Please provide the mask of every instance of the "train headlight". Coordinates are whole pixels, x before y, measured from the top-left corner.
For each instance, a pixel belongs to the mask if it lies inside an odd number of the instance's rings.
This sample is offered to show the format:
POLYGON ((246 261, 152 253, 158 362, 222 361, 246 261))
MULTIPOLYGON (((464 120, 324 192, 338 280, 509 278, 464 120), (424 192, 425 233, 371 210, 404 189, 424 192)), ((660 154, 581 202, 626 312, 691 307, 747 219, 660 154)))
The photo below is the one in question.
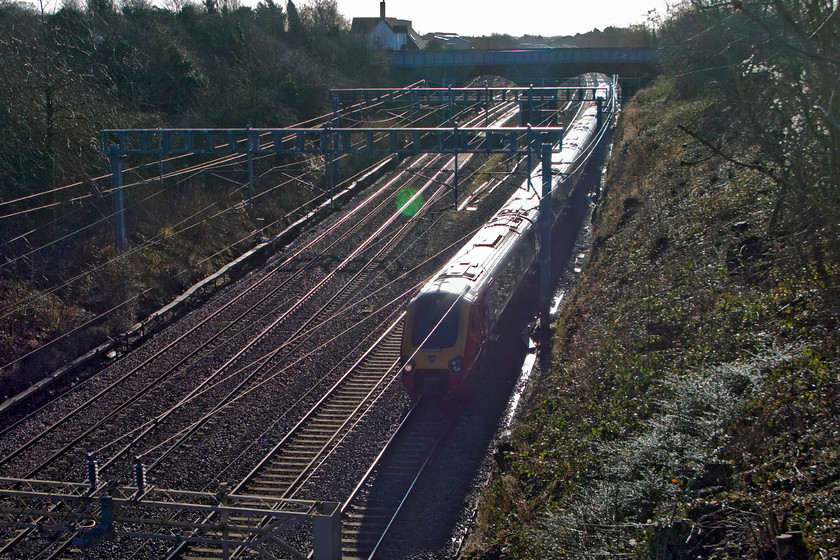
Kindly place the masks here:
POLYGON ((415 368, 415 362, 413 359, 409 359, 404 363, 403 367, 403 371, 406 373, 412 373, 415 368))
POLYGON ((461 372, 463 363, 462 357, 457 357, 449 361, 448 365, 451 371, 457 374, 461 372))

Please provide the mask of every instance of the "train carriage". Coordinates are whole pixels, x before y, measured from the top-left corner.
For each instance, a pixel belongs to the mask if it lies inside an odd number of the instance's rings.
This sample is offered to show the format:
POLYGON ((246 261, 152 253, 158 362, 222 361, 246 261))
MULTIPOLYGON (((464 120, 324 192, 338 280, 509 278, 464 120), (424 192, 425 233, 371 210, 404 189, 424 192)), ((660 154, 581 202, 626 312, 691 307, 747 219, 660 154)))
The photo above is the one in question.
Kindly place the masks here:
MULTIPOLYGON (((462 393, 480 360, 481 353, 501 313, 535 262, 538 250, 535 225, 539 217, 540 188, 543 183, 539 167, 516 191, 500 210, 422 287, 408 305, 401 344, 402 362, 401 375, 403 384, 410 394, 418 395, 431 389, 439 389, 451 395, 462 393)), ((593 105, 582 110, 564 136, 561 149, 552 155, 552 197, 565 198, 570 194, 582 155, 594 147, 599 123, 597 108, 593 105)), ((595 75, 596 87, 603 87, 606 95, 606 76, 595 75)))
POLYGON ((538 198, 533 190, 529 193, 519 191, 519 203, 514 210, 508 202, 505 212, 498 214, 475 235, 419 292, 408 305, 402 341, 403 365, 402 376, 403 384, 410 393, 416 394, 432 388, 439 388, 452 393, 462 393, 470 376, 489 333, 528 269, 534 261, 537 250, 533 226, 538 198))

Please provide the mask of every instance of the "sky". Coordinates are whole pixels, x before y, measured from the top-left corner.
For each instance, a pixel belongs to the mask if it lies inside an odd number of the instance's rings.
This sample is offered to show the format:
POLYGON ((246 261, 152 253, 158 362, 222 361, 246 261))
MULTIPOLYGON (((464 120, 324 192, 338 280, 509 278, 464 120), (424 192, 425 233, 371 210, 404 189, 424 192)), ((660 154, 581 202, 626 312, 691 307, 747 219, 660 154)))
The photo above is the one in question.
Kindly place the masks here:
MULTIPOLYGON (((570 35, 613 26, 621 27, 647 22, 647 15, 650 10, 657 10, 661 15, 665 15, 667 0, 518 0, 502 2, 490 0, 477 1, 463 0, 386 0, 386 16, 412 21, 412 27, 420 34, 432 32, 450 32, 468 36, 490 35, 496 33, 520 36, 525 34, 549 36, 570 35)), ((351 21, 355 17, 379 17, 379 0, 337 0, 339 12, 351 21)), ((306 4, 308 0, 293 0, 298 7, 306 4)))

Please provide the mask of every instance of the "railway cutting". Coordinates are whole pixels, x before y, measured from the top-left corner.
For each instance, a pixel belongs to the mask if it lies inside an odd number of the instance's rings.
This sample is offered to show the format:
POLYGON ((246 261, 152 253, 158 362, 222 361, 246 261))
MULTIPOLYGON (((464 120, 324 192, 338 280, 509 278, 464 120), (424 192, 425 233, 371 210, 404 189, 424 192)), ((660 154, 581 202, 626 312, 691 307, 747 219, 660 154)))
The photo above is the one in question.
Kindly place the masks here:
MULTIPOLYGON (((140 157, 154 146, 202 147, 202 153, 292 154, 329 166, 351 154, 402 158, 395 171, 361 191, 248 274, 216 291, 208 301, 92 376, 62 391, 39 408, 0 424, 0 557, 77 558, 370 558, 380 553, 383 542, 456 421, 464 386, 475 377, 485 346, 493 342, 494 324, 522 278, 531 278, 538 267, 539 247, 491 256, 500 267, 472 262, 476 248, 501 250, 506 244, 486 241, 488 224, 519 240, 550 246, 536 228, 547 214, 549 227, 563 218, 564 202, 617 110, 615 79, 591 75, 553 88, 447 88, 446 94, 415 87, 350 97, 338 92, 336 113, 324 116, 319 129, 220 131, 104 131, 115 147, 103 146, 113 158, 140 157), (447 309, 420 318, 415 297, 457 272, 485 286, 473 292, 462 283, 448 309, 463 312, 454 319, 447 309), (365 126, 377 114, 407 125, 391 129, 365 126), (408 383, 430 369, 442 383, 408 383), (514 254, 529 254, 514 270, 507 266, 514 254), (442 329, 452 327, 454 343, 441 342, 442 329), (574 133, 589 118, 585 137, 574 133), (425 119, 441 126, 418 127, 425 119), (161 140, 177 133, 182 141, 161 140), (480 307, 493 300, 500 308, 480 307)), ((324 201, 342 196, 327 170, 324 201)))

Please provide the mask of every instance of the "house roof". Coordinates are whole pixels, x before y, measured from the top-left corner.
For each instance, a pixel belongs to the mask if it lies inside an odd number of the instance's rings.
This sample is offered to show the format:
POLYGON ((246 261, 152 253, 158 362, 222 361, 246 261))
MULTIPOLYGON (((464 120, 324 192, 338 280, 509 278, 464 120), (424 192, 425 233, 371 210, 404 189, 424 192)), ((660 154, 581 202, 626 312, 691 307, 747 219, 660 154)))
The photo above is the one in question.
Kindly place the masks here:
MULTIPOLYGON (((359 33, 370 34, 383 18, 376 17, 358 17, 352 19, 351 30, 352 33, 359 33)), ((393 30, 395 26, 401 26, 411 27, 411 21, 387 17, 383 19, 393 30)))
POLYGON ((426 41, 419 36, 415 30, 413 30, 411 21, 388 17, 384 18, 374 17, 363 17, 361 18, 353 18, 351 26, 351 33, 361 34, 365 34, 369 35, 381 21, 384 21, 394 33, 405 33, 419 50, 425 48, 426 41))
POLYGON ((459 45, 468 48, 472 47, 470 41, 455 33, 432 32, 426 34, 422 37, 427 43, 432 40, 436 40, 449 45, 459 45))

